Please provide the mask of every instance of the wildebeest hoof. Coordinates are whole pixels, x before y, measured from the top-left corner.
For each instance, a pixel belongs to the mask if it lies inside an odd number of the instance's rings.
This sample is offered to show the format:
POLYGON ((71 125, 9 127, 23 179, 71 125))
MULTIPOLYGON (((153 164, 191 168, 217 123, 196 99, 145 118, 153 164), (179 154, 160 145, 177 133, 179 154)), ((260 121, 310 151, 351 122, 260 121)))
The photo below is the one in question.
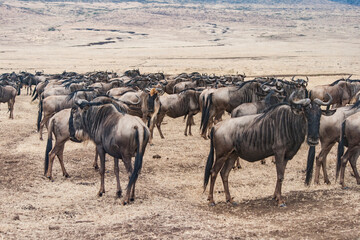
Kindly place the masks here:
POLYGON ((344 190, 346 190, 351 189, 347 186, 343 186, 342 189, 344 190))
POLYGON ((282 203, 278 206, 281 207, 286 207, 286 203, 282 203))
POLYGON ((214 207, 216 205, 215 202, 210 202, 209 205, 210 207, 214 207))
POLYGON ((134 202, 134 198, 130 198, 130 202, 134 202))
POLYGON ((329 185, 332 183, 328 180, 323 182, 326 184, 329 185))
POLYGON ((122 203, 124 206, 128 204, 128 202, 124 200, 122 203))
POLYGON ((66 178, 70 178, 70 175, 66 173, 67 174, 64 174, 65 179, 66 178))
POLYGON ((102 197, 104 193, 103 192, 99 192, 98 195, 100 197, 102 197))
POLYGON ((116 192, 116 197, 121 198, 122 196, 122 191, 121 190, 116 192))
POLYGON ((99 169, 98 165, 94 165, 94 169, 96 170, 100 170, 99 169))
POLYGON ((239 204, 239 203, 235 201, 231 201, 227 200, 227 203, 232 205, 233 206, 238 206, 239 204))

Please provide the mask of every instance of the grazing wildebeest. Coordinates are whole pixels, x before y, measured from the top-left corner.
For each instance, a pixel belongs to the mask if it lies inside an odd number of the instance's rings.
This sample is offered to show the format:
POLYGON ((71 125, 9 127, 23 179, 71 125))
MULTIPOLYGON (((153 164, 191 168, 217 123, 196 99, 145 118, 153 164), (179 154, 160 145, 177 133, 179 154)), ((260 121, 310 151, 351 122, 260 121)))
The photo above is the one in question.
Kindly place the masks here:
MULTIPOLYGON (((53 162, 56 155, 59 160, 62 170, 64 176, 69 178, 69 174, 66 172, 63 160, 63 155, 65 143, 70 139, 69 122, 71 109, 69 107, 68 109, 64 109, 58 112, 51 117, 49 121, 48 133, 48 137, 45 156, 44 173, 50 179, 52 179, 52 170, 53 162), (53 148, 52 142, 53 134, 56 140, 53 148)), ((115 105, 119 109, 123 112, 127 112, 126 111, 127 106, 113 98, 106 96, 100 96, 96 98, 91 102, 107 103, 111 103, 115 105)), ((98 155, 96 150, 95 159, 93 165, 94 169, 98 169, 97 159, 98 155)), ((72 138, 71 140, 76 142, 78 140, 72 138)))
POLYGON ((17 94, 17 91, 14 87, 10 86, 0 86, 0 103, 8 103, 8 109, 10 113, 10 114, 9 118, 13 119, 13 112, 14 108, 15 98, 17 94))
POLYGON ((117 108, 112 104, 108 104, 90 103, 86 101, 81 102, 77 102, 77 106, 72 109, 69 122, 73 122, 73 126, 69 126, 71 135, 74 139, 79 138, 79 134, 76 134, 77 131, 82 131, 81 135, 86 136, 94 142, 98 153, 100 157, 100 164, 101 186, 98 195, 101 196, 105 193, 104 179, 105 173, 105 155, 106 153, 114 157, 114 171, 116 176, 117 186, 117 196, 120 197, 122 192, 120 185, 118 160, 121 158, 129 175, 129 182, 127 188, 127 192, 122 204, 126 204, 135 199, 135 184, 142 166, 143 157, 150 135, 149 130, 140 118, 119 112, 117 108), (132 168, 131 159, 135 155, 134 169, 132 168))
MULTIPOLYGON (((327 173, 326 164, 327 156, 330 151, 335 143, 339 142, 340 138, 341 130, 341 125, 344 120, 348 117, 357 112, 360 111, 360 100, 353 105, 337 108, 335 114, 330 116, 326 116, 322 117, 320 122, 319 137, 321 145, 321 150, 316 159, 314 183, 319 185, 319 177, 321 168, 323 169, 324 181, 326 184, 330 184, 330 182, 327 173)), ((338 147, 338 154, 342 155, 343 151, 340 144, 338 147)))
MULTIPOLYGON (((217 175, 220 170, 225 192, 226 201, 232 203, 233 201, 230 195, 228 184, 228 176, 238 156, 247 161, 254 162, 270 156, 275 156, 275 161, 277 173, 277 181, 274 196, 279 206, 284 206, 285 203, 281 195, 281 190, 285 169, 287 162, 293 158, 299 149, 304 140, 307 132, 307 142, 310 146, 314 146, 318 144, 320 119, 322 114, 321 105, 329 105, 331 101, 325 103, 316 98, 313 102, 309 98, 296 101, 293 99, 295 92, 289 98, 290 104, 286 103, 281 103, 268 108, 266 112, 257 117, 253 115, 236 118, 232 118, 217 124, 211 131, 211 140, 210 151, 206 165, 204 179, 204 191, 211 176, 211 181, 208 199, 211 205, 215 205, 213 197, 214 186, 217 175), (214 161, 214 151, 216 155, 215 164, 214 161)), ((312 171, 313 159, 309 158, 308 163, 307 174, 312 171)))
POLYGON ((199 102, 199 98, 200 92, 193 89, 185 89, 184 91, 177 94, 173 94, 160 96, 160 109, 157 115, 156 124, 158 130, 161 138, 164 138, 163 134, 161 130, 161 124, 165 116, 166 115, 172 118, 176 118, 187 115, 186 127, 185 128, 184 135, 187 136, 187 131, 189 127, 189 135, 192 135, 191 128, 193 121, 193 116, 199 112, 200 110, 199 102))
POLYGON ((42 134, 44 125, 48 128, 48 122, 51 117, 57 112, 63 109, 70 108, 73 106, 76 99, 82 99, 91 100, 96 97, 97 93, 92 90, 80 90, 72 93, 68 95, 59 95, 49 96, 41 101, 40 100, 39 107, 37 125, 39 134, 40 136, 40 140, 42 140, 42 134), (43 119, 41 120, 43 111, 44 113, 43 119))
POLYGON ((261 87, 261 83, 255 80, 251 80, 243 83, 239 86, 227 87, 217 89, 212 93, 209 94, 206 100, 205 109, 203 109, 202 114, 204 114, 201 119, 202 119, 201 126, 200 124, 202 137, 206 138, 206 132, 209 125, 212 125, 213 119, 218 113, 226 111, 230 113, 232 110, 241 104, 247 102, 254 102, 260 100, 261 97, 257 94, 262 93, 261 87))
POLYGON ((344 177, 345 173, 345 168, 348 161, 349 161, 354 173, 355 179, 356 177, 357 184, 360 184, 360 179, 356 164, 360 153, 360 111, 359 113, 354 114, 346 119, 342 124, 341 135, 340 143, 341 147, 346 146, 348 147, 346 152, 344 156, 338 155, 337 167, 336 174, 337 179, 340 170, 340 186, 345 187, 344 177))

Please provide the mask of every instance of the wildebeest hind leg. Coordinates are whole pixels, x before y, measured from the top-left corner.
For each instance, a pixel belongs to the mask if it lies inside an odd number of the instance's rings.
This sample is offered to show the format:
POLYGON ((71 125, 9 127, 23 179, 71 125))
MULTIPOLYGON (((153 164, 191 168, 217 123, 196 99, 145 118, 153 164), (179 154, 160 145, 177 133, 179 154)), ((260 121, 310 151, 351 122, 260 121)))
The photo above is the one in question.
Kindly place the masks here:
POLYGON ((353 170, 355 178, 356 178, 357 184, 360 184, 360 179, 358 171, 356 165, 357 160, 359 156, 360 151, 359 153, 360 148, 359 150, 358 148, 356 154, 352 155, 349 161, 350 161, 350 164, 353 170))
POLYGON ((119 160, 118 158, 114 158, 114 173, 116 177, 117 187, 116 197, 120 198, 122 196, 122 192, 120 184, 119 173, 119 160))
POLYGON ((236 153, 233 152, 225 163, 223 167, 220 172, 224 188, 226 200, 226 202, 233 203, 234 203, 229 191, 228 180, 229 174, 235 162, 238 158, 236 154, 236 153))
POLYGON ((68 173, 66 171, 63 160, 64 142, 63 144, 59 145, 57 152, 57 154, 56 154, 58 158, 62 169, 63 175, 64 177, 68 178, 70 177, 68 173))
POLYGON ((225 155, 220 156, 222 157, 216 157, 215 163, 212 169, 211 170, 210 179, 211 177, 208 199, 210 205, 215 205, 215 203, 213 197, 214 188, 216 179, 219 171, 221 170, 225 163, 228 158, 229 153, 225 155))
POLYGON ((99 154, 98 153, 97 148, 95 148, 95 157, 93 165, 94 169, 97 170, 99 169, 98 163, 96 162, 98 162, 98 158, 99 154))
MULTIPOLYGON (((130 177, 133 171, 133 168, 131 164, 131 156, 123 156, 123 158, 122 160, 124 164, 128 174, 130 181, 130 177)), ((135 184, 133 184, 133 185, 127 188, 126 195, 124 199, 123 200, 123 205, 125 205, 130 202, 130 192, 132 188, 133 188, 135 184)))

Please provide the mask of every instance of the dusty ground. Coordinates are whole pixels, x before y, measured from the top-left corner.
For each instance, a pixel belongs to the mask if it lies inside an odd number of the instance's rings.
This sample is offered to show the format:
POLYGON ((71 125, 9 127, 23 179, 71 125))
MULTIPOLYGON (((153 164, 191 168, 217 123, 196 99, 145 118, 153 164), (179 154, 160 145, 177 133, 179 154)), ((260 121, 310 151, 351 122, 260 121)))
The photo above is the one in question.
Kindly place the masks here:
MULTIPOLYGON (((150 239, 154 238, 177 239, 205 239, 216 238, 233 239, 256 238, 347 239, 359 238, 360 188, 347 170, 346 181, 350 189, 344 190, 334 183, 335 149, 329 154, 328 167, 332 185, 304 186, 304 169, 306 164, 307 146, 303 146, 287 167, 283 193, 287 199, 287 208, 278 208, 271 199, 275 186, 276 174, 275 167, 270 161, 265 165, 242 162, 243 168, 230 174, 230 191, 239 205, 235 207, 225 204, 221 180, 217 181, 215 199, 218 204, 209 208, 202 188, 202 180, 205 162, 209 149, 209 142, 201 139, 198 133, 199 115, 195 119, 194 137, 185 137, 182 119, 166 119, 163 129, 166 139, 161 140, 156 132, 153 146, 147 148, 142 173, 138 180, 135 204, 123 207, 120 200, 115 198, 115 179, 112 169, 112 161, 107 161, 106 194, 101 198, 96 196, 100 183, 98 173, 93 170, 94 146, 67 142, 64 158, 71 179, 63 179, 57 160, 54 166, 54 183, 42 177, 46 141, 40 141, 36 132, 37 103, 30 103, 30 96, 22 95, 16 99, 14 120, 9 120, 5 105, 0 105, 0 239, 150 239), (151 158, 158 153, 161 159, 151 158)), ((309 74, 311 83, 310 87, 335 80, 349 72, 359 79, 359 8, 320 1, 316 4, 271 6, 259 5, 238 5, 230 7, 225 5, 187 5, 159 3, 143 4, 137 3, 101 4, 41 3, 10 1, 0 1, 0 72, 43 70, 50 73, 57 73, 64 70, 83 72, 95 70, 112 70, 120 72, 130 68, 138 68, 143 72, 156 72, 175 73, 196 71, 223 74, 244 72, 248 75, 297 74, 309 74), (110 42, 102 45, 93 44, 104 41, 110 42), (327 77, 323 74, 340 74, 327 77), (47 31, 53 26, 56 31, 47 31)), ((126 184, 124 167, 120 165, 122 187, 126 184)))

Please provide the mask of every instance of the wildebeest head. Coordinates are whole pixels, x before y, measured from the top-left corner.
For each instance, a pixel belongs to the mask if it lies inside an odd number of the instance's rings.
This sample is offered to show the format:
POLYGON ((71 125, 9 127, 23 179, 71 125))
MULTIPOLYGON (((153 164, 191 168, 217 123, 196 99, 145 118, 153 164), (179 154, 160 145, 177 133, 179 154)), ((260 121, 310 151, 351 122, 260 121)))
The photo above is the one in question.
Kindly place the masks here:
POLYGON ((85 133, 84 128, 83 114, 89 109, 90 105, 88 101, 84 100, 77 100, 71 110, 70 116, 69 123, 70 141, 71 140, 75 142, 81 142, 89 139, 89 136, 85 133))
POLYGON ((295 101, 294 98, 297 92, 293 92, 290 96, 289 100, 292 110, 296 114, 303 114, 307 120, 307 142, 310 146, 314 146, 318 144, 319 140, 319 135, 320 121, 321 115, 326 115, 328 116, 334 114, 336 110, 322 110, 320 106, 328 106, 332 103, 332 98, 328 93, 329 101, 325 102, 315 98, 312 102, 309 98, 307 98, 295 101))

